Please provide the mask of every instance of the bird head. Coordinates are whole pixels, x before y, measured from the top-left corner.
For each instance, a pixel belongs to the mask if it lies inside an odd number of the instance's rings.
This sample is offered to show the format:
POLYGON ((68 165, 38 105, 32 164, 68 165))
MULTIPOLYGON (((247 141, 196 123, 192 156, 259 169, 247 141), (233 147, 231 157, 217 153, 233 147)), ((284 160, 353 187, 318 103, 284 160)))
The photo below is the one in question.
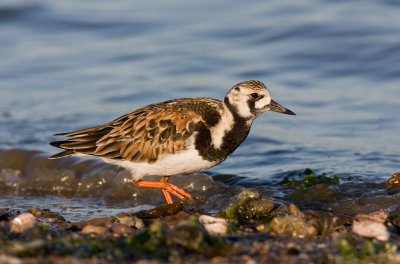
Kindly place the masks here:
POLYGON ((279 104, 273 100, 272 101, 270 93, 267 88, 262 82, 254 80, 239 83, 232 87, 228 92, 224 100, 225 105, 234 113, 240 118, 248 120, 252 120, 259 115, 267 111, 272 111, 291 115, 295 115, 295 113, 279 104))

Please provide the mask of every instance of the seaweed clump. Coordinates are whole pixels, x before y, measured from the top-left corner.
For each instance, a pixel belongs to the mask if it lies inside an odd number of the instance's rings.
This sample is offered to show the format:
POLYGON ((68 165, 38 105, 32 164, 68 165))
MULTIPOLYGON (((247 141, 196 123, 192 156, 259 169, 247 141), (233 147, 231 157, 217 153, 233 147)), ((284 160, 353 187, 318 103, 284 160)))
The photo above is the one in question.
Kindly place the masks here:
POLYGON ((298 175, 300 178, 297 179, 285 177, 280 183, 289 187, 289 192, 287 196, 288 199, 294 202, 302 204, 302 203, 323 202, 329 202, 337 199, 339 194, 337 190, 332 186, 338 185, 340 181, 338 175, 328 176, 326 172, 318 174, 308 168, 298 175))

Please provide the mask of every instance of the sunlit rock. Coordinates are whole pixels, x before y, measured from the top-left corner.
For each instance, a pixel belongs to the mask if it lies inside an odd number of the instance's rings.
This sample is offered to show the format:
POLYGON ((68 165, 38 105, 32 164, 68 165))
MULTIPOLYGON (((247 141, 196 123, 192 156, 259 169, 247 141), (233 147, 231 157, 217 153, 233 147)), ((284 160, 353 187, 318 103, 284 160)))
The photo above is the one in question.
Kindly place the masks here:
POLYGON ((400 188, 400 172, 395 172, 397 173, 394 173, 392 177, 386 181, 386 187, 387 189, 391 189, 400 188))
POLYGON ((135 216, 130 215, 132 214, 121 213, 115 216, 121 224, 124 224, 128 226, 134 227, 139 229, 140 228, 144 227, 144 225, 143 220, 135 216))
POLYGON ((111 225, 110 229, 113 233, 121 235, 128 235, 132 233, 133 233, 133 229, 129 226, 128 225, 116 222, 111 225))
POLYGON ((269 225, 270 232, 278 236, 288 236, 298 238, 310 237, 317 236, 318 232, 317 228, 313 225, 309 224, 303 214, 299 214, 297 215, 290 215, 280 216, 273 218, 269 225))
POLYGON ((237 197, 237 201, 229 205, 225 210, 218 213, 218 216, 228 219, 232 221, 236 224, 241 224, 252 223, 256 221, 266 221, 271 217, 270 212, 274 207, 274 203, 271 199, 267 198, 261 198, 260 193, 256 190, 252 188, 249 188, 242 191, 237 197))
POLYGON ((203 225, 208 232, 212 234, 226 234, 228 230, 228 224, 226 220, 221 218, 218 218, 207 215, 201 215, 199 218, 200 223, 203 224, 203 225))
POLYGON ((18 215, 11 219, 10 224, 10 228, 11 232, 20 233, 24 231, 27 228, 31 226, 36 222, 35 217, 33 214, 29 213, 23 213, 19 215, 18 215))
POLYGON ((361 236, 375 238, 379 240, 386 241, 389 239, 389 233, 385 225, 384 224, 384 220, 378 217, 368 215, 364 215, 360 214, 355 216, 353 221, 352 230, 355 233, 361 236))
POLYGON ((102 235, 106 233, 106 228, 102 226, 88 225, 87 225, 82 229, 81 233, 84 234, 91 234, 93 233, 97 235, 102 235))
POLYGON ((244 190, 238 195, 237 200, 239 204, 241 204, 254 200, 256 200, 260 199, 261 195, 260 195, 259 191, 253 188, 247 188, 244 190))
POLYGON ((367 215, 378 218, 384 221, 389 215, 389 213, 385 211, 382 210, 378 211, 372 212, 367 215))

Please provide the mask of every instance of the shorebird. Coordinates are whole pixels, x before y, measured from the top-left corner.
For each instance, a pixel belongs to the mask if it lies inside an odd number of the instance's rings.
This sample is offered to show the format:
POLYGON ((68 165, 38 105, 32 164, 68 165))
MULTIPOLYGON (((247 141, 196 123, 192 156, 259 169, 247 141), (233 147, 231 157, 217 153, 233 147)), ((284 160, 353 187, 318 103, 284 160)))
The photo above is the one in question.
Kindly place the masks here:
POLYGON ((49 158, 58 158, 69 156, 99 156, 106 162, 118 165, 130 171, 132 177, 131 182, 135 185, 141 187, 153 187, 161 189, 168 204, 173 204, 171 194, 181 199, 193 199, 190 194, 169 182, 170 176, 189 173, 210 168, 224 161, 246 138, 254 119, 265 111, 272 111, 291 115, 295 113, 272 100, 268 89, 261 81, 252 80, 239 83, 232 87, 226 95, 223 101, 210 98, 187 98, 171 100, 148 105, 133 111, 105 124, 72 132, 56 134, 53 136, 63 136, 72 137, 66 140, 50 142, 51 145, 65 150, 49 158), (160 182, 143 181, 143 176, 162 176, 160 182))

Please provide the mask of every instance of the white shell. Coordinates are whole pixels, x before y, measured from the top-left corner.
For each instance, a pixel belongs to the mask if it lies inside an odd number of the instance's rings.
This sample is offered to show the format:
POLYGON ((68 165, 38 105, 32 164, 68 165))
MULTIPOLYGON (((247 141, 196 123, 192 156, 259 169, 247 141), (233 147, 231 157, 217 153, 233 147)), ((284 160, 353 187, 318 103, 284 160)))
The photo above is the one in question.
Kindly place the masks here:
POLYGON ((360 215, 356 215, 353 220, 352 231, 360 236, 369 237, 375 238, 382 241, 386 241, 389 240, 389 233, 385 225, 384 226, 384 221, 380 218, 369 215, 365 215, 361 214, 360 215))
POLYGON ((200 223, 202 223, 207 231, 212 234, 218 234, 218 235, 222 234, 226 234, 228 229, 228 224, 226 220, 221 218, 218 218, 207 215, 201 215, 199 218, 200 223))
POLYGON ((10 225, 11 232, 19 233, 23 232, 26 228, 33 225, 36 221, 35 217, 33 214, 29 213, 23 213, 21 214, 20 214, 11 219, 10 223, 11 227, 10 225))

